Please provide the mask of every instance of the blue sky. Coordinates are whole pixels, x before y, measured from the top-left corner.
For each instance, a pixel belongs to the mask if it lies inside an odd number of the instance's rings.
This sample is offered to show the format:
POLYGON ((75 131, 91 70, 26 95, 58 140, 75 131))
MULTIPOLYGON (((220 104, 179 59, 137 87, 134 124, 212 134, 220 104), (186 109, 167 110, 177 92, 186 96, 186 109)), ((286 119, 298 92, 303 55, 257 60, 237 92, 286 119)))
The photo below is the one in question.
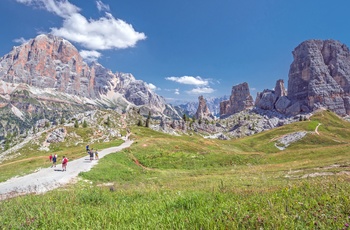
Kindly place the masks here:
POLYGON ((179 0, 175 1, 165 0, 105 0, 101 1, 91 0, 70 0, 66 1, 48 0, 0 0, 1 41, 0 56, 5 55, 15 46, 42 33, 51 33, 62 36, 73 43, 87 60, 95 59, 100 63, 113 71, 132 73, 136 78, 151 84, 156 92, 171 103, 183 100, 197 100, 198 96, 215 97, 230 95, 232 86, 244 82, 248 82, 252 96, 266 88, 272 89, 277 79, 284 79, 287 87, 289 67, 293 60, 292 51, 301 42, 308 39, 336 39, 350 46, 350 1, 346 0, 327 1, 323 0, 295 0, 291 1, 275 0, 217 0, 179 0))

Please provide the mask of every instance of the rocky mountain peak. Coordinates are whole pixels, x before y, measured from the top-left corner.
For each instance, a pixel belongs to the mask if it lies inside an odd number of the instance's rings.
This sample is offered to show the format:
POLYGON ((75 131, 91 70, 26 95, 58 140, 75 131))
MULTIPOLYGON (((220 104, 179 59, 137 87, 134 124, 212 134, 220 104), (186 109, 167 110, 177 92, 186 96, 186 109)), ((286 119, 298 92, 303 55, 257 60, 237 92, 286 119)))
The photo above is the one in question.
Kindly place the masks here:
POLYGON ((51 35, 40 35, 19 46, 13 48, 11 52, 0 59, 0 80, 12 83, 24 83, 34 87, 43 88, 52 88, 60 92, 85 97, 91 99, 103 99, 115 103, 121 95, 130 102, 138 106, 147 106, 157 112, 162 112, 165 108, 165 100, 153 92, 146 83, 140 80, 136 80, 131 74, 119 73, 115 73, 98 63, 94 62, 89 65, 84 62, 77 49, 71 43, 64 39, 51 35))
POLYGON ((207 105, 206 101, 202 95, 198 97, 199 103, 197 111, 195 115, 196 119, 212 119, 213 117, 213 116, 210 111, 207 105))
POLYGON ((290 67, 288 83, 288 95, 283 85, 281 80, 276 83, 275 91, 267 90, 258 94, 255 104, 259 108, 267 110, 276 109, 278 112, 289 115, 296 115, 301 113, 313 111, 319 108, 326 108, 331 110, 342 116, 346 115, 350 115, 350 55, 349 48, 338 41, 332 40, 307 40, 296 47, 293 52, 294 60, 290 67))
POLYGON ((220 104, 220 116, 228 116, 233 114, 244 110, 253 107, 254 103, 252 96, 250 95, 249 86, 247 82, 243 82, 245 83, 242 83, 232 87, 231 95, 229 100, 223 101, 220 104))
POLYGON ((349 98, 350 88, 350 53, 348 47, 338 41, 332 40, 309 40, 302 43, 294 49, 293 54, 294 60, 290 67, 288 85, 288 96, 294 105, 299 104, 296 108, 295 112, 302 112, 308 109, 313 110, 322 107, 330 109, 341 115, 350 114, 350 102, 349 98))

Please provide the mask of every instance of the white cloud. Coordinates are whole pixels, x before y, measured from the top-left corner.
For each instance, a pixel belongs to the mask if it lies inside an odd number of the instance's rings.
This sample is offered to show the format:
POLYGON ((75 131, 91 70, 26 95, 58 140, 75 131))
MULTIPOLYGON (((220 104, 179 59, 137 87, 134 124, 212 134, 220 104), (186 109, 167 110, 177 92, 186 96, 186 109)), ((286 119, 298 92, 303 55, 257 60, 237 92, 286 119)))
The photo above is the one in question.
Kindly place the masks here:
POLYGON ((27 40, 22 37, 20 38, 15 39, 12 41, 18 43, 22 44, 27 42, 29 40, 27 40))
POLYGON ((51 34, 62 37, 73 42, 75 42, 88 49, 95 50, 120 49, 131 47, 134 47, 138 41, 146 39, 146 34, 138 32, 134 30, 133 26, 118 18, 114 18, 112 14, 106 12, 105 16, 95 20, 90 18, 89 20, 79 13, 80 9, 76 6, 72 4, 67 0, 63 1, 47 0, 17 0, 17 2, 41 8, 53 13, 63 18, 63 25, 59 28, 51 28, 51 34))
POLYGON ((105 4, 101 1, 96 1, 97 9, 100 11, 105 11, 109 12, 110 10, 110 8, 108 4, 105 4))
POLYGON ((196 76, 198 77, 188 76, 184 76, 180 77, 168 77, 164 79, 168 80, 180 83, 180 84, 197 85, 197 86, 204 85, 208 85, 209 81, 201 78, 202 77, 196 76))
POLYGON ((179 89, 175 89, 174 95, 175 94, 176 95, 180 95, 180 90, 179 89))
POLYGON ((189 91, 186 92, 189 94, 209 94, 215 91, 213 90, 215 89, 213 89, 209 87, 197 87, 199 88, 195 88, 189 91))
POLYGON ((152 91, 160 90, 162 90, 154 85, 155 84, 150 83, 146 83, 148 86, 152 91))
POLYGON ((16 0, 17 2, 32 6, 39 8, 44 9, 61 17, 64 18, 70 17, 71 15, 79 12, 80 10, 81 9, 67 1, 63 1, 47 0, 16 0))
POLYGON ((98 52, 94 50, 83 50, 79 52, 81 56, 84 60, 88 62, 97 61, 97 59, 101 57, 101 53, 98 52))
POLYGON ((256 91, 256 88, 252 87, 254 88, 250 88, 251 91, 256 91))

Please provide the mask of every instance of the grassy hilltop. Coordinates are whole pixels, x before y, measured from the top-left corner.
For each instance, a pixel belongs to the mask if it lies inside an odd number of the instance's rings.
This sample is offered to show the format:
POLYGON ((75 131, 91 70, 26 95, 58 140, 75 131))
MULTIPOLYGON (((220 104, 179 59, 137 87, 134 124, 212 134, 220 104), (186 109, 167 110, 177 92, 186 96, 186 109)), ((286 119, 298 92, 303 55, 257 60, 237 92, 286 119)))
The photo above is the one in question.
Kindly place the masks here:
MULTIPOLYGON (((249 137, 227 141, 207 139, 194 135, 172 136, 141 127, 133 127, 131 138, 135 140, 134 144, 126 150, 104 157, 91 171, 80 174, 82 180, 75 184, 41 195, 29 195, 0 201, 0 227, 7 229, 347 229, 350 223, 350 155, 349 150, 350 124, 328 110, 314 114, 309 120, 287 125, 249 137), (279 138, 291 133, 307 131, 306 137, 293 143, 284 150, 279 150, 275 145, 279 138)), ((0 170, 3 180, 15 173, 4 165, 0 170)), ((16 166, 25 167, 24 163, 14 159, 11 167, 16 166)), ((100 143, 98 149, 118 143, 118 139, 113 143, 100 143)), ((60 152, 71 151, 75 148, 59 146, 60 152)))

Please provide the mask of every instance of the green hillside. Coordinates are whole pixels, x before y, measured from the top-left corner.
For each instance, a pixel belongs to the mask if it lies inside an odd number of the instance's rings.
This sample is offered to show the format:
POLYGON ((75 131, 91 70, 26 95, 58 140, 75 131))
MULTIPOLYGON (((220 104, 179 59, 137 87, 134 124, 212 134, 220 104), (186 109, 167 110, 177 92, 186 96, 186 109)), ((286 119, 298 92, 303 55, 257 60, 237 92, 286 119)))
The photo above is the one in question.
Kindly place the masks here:
POLYGON ((205 139, 196 135, 173 136, 142 127, 133 127, 131 137, 135 142, 131 147, 123 151, 105 157, 90 171, 79 174, 82 179, 79 183, 41 195, 29 195, 1 201, 0 209, 1 213, 0 222, 5 228, 56 229, 68 226, 73 229, 346 229, 350 221, 350 155, 349 150, 350 124, 328 110, 314 114, 309 120, 287 125, 249 137, 228 141, 205 139), (303 138, 291 144, 283 150, 279 150, 274 144, 283 136, 302 131, 308 132, 303 138))

